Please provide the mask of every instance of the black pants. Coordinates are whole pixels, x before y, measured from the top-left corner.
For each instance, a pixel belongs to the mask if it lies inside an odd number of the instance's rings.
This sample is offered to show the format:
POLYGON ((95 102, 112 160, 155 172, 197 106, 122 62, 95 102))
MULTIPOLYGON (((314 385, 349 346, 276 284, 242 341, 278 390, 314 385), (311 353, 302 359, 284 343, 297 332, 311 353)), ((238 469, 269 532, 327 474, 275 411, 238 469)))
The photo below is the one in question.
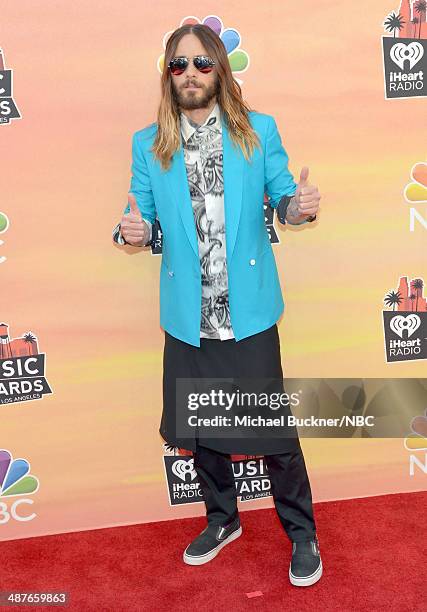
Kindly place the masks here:
MULTIPOLYGON (((313 538, 316 531, 313 513, 311 489, 301 448, 298 443, 297 448, 288 452, 264 456, 269 474, 275 507, 282 525, 291 541, 306 541, 313 538)), ((208 523, 220 525, 226 525, 238 515, 236 488, 230 454, 220 452, 197 444, 194 454, 194 466, 197 473, 205 501, 208 523)))
MULTIPOLYGON (((234 339, 223 340, 202 338, 200 349, 176 338, 165 330, 165 343, 163 361, 164 370, 163 379, 163 411, 159 431, 164 440, 170 445, 196 452, 196 438, 200 439, 204 446, 220 452, 234 454, 266 455, 289 452, 298 447, 297 432, 290 432, 288 427, 274 428, 269 436, 250 437, 246 435, 246 427, 235 428, 236 438, 217 436, 207 439, 206 434, 201 436, 193 431, 190 436, 185 438, 177 433, 177 423, 189 415, 184 403, 178 407, 176 386, 178 379, 197 379, 234 378, 238 380, 259 380, 262 384, 267 378, 273 381, 267 388, 262 386, 249 390, 270 393, 285 393, 278 326, 275 324, 267 329, 243 339, 238 342, 234 339)), ((285 418, 292 413, 283 406, 280 412, 285 418)), ((272 415, 266 407, 265 412, 257 410, 261 416, 268 417, 272 415)), ((231 409, 227 416, 232 417, 235 409, 231 409)), ((196 385, 192 391, 200 392, 196 385)), ((273 416, 280 416, 277 411, 273 416)), ((226 388, 228 392, 234 390, 226 388)))

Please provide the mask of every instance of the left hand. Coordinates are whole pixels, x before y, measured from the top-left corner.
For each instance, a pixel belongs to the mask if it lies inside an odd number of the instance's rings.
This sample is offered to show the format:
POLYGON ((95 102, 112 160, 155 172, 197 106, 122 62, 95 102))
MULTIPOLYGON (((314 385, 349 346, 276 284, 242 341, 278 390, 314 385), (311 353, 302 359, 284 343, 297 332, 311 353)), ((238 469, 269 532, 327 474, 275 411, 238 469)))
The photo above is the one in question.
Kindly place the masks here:
POLYGON ((297 205, 297 209, 296 211, 299 215, 308 216, 317 214, 318 209, 321 196, 317 187, 308 183, 309 167, 303 167, 300 174, 300 178, 294 198, 297 205))

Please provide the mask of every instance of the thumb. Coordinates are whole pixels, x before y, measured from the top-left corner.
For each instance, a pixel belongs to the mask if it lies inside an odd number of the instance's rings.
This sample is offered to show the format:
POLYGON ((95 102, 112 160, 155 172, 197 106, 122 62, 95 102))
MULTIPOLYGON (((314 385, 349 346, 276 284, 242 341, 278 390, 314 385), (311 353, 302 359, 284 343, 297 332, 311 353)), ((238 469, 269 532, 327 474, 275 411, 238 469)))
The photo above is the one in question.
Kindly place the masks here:
POLYGON ((299 185, 301 187, 305 186, 308 182, 309 167, 305 166, 302 169, 300 174, 299 185))
POLYGON ((141 216, 141 214, 137 204, 135 196, 131 193, 128 193, 128 203, 130 208, 130 212, 131 212, 137 215, 141 216))

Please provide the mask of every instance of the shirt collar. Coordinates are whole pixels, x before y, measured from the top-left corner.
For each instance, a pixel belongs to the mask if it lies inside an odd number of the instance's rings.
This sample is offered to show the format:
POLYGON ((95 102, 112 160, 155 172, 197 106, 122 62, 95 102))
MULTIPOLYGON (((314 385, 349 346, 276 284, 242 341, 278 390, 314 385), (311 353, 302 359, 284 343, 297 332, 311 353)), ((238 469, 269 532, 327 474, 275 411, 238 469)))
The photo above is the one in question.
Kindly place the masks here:
MULTIPOLYGON (((211 112, 202 125, 207 127, 214 131, 221 131, 221 117, 220 108, 217 101, 211 112)), ((181 111, 180 115, 181 129, 181 133, 186 143, 188 140, 194 133, 200 125, 196 123, 190 119, 181 111)))

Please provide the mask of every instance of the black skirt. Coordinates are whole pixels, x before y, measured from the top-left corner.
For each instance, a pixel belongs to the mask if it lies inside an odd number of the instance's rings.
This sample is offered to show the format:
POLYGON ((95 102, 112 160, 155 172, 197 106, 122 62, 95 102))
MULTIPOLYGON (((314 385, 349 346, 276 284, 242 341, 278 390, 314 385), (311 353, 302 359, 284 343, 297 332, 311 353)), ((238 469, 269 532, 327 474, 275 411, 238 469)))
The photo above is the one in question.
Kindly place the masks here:
MULTIPOLYGON (((196 451, 196 438, 198 444, 224 453, 237 454, 277 454, 294 450, 300 445, 295 428, 275 426, 270 429, 265 428, 260 436, 258 427, 255 437, 248 437, 248 427, 236 428, 228 427, 226 436, 218 437, 218 429, 214 437, 208 438, 205 429, 202 437, 196 429, 183 435, 182 418, 184 413, 179 396, 177 378, 186 380, 184 390, 188 391, 188 379, 237 378, 239 390, 247 390, 240 385, 243 379, 260 381, 268 379, 272 382, 265 388, 270 393, 274 391, 284 393, 280 348, 280 341, 277 323, 267 329, 237 342, 234 338, 226 340, 201 338, 201 348, 189 344, 176 338, 165 331, 165 340, 163 358, 163 411, 159 431, 164 440, 173 447, 196 451)), ((266 408, 262 416, 279 417, 279 412, 287 422, 287 416, 291 414, 289 407, 282 407, 273 414, 270 408, 266 408)), ((221 388, 232 389, 225 384, 221 384, 221 388)), ((195 382, 193 391, 200 391, 195 382)), ((227 416, 232 417, 232 411, 228 410, 227 416)))

